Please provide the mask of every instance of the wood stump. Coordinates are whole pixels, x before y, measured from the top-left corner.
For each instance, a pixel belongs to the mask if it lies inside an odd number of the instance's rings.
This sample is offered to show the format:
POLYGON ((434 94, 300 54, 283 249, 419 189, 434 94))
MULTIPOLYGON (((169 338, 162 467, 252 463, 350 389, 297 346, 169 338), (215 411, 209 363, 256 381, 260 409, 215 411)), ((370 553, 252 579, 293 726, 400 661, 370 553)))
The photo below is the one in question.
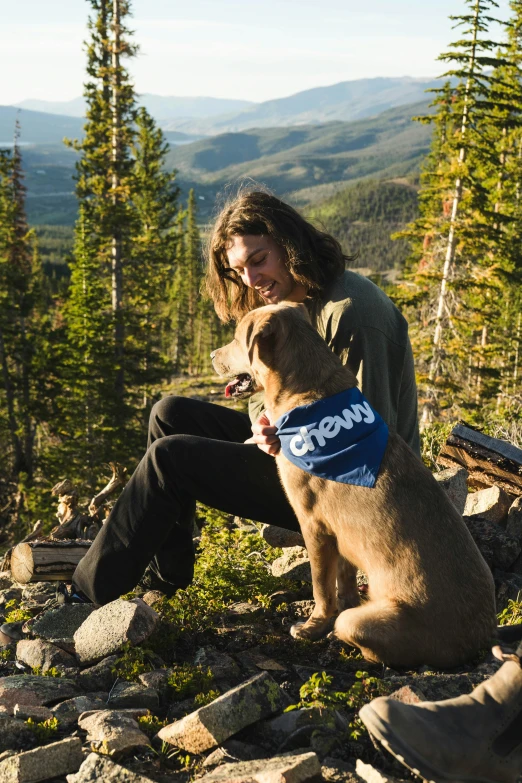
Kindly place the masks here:
POLYGON ((11 552, 11 573, 14 580, 23 584, 40 581, 70 581, 77 565, 87 552, 91 544, 90 541, 77 540, 60 542, 50 541, 36 541, 18 544, 11 552))

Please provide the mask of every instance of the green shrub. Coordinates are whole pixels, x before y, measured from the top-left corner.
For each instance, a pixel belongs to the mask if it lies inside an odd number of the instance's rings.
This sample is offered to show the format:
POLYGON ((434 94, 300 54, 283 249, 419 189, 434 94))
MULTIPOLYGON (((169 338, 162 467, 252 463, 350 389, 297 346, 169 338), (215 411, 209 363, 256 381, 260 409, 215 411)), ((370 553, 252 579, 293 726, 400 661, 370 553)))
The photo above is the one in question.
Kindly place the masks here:
POLYGON ((120 679, 132 682, 138 682, 141 674, 152 671, 154 667, 150 660, 151 651, 143 648, 132 646, 128 641, 122 648, 119 657, 111 671, 120 679))
POLYGON ((181 701, 192 696, 200 696, 205 695, 211 692, 214 679, 210 669, 204 670, 202 666, 196 666, 185 663, 178 667, 168 678, 168 682, 170 697, 173 701, 181 701))
POLYGON ((378 696, 385 695, 388 691, 386 685, 378 678, 369 676, 366 672, 358 671, 355 675, 355 681, 346 692, 334 690, 332 686, 333 677, 325 672, 313 674, 300 688, 300 701, 295 705, 290 706, 286 711, 301 708, 318 708, 326 711, 326 717, 329 711, 334 710, 338 707, 343 707, 354 711, 348 726, 348 738, 355 741, 365 730, 364 726, 358 717, 358 711, 362 706, 378 696))
POLYGON ((516 600, 509 600, 507 606, 498 616, 498 621, 501 626, 509 625, 516 625, 522 622, 522 594, 519 593, 516 600))
POLYGON ((42 722, 37 722, 30 718, 25 722, 34 733, 36 736, 39 742, 43 743, 52 740, 56 740, 59 726, 58 719, 54 717, 42 722))

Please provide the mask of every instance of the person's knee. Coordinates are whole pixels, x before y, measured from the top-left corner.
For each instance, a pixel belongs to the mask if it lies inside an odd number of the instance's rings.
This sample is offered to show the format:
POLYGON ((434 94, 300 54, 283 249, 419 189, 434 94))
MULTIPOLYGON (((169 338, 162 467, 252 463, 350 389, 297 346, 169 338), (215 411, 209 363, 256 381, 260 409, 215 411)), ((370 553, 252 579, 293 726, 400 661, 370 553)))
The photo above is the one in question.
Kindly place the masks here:
POLYGON ((160 438, 166 435, 179 433, 182 434, 183 428, 183 423, 187 421, 191 400, 180 396, 173 395, 164 398, 155 403, 152 408, 149 419, 149 433, 155 438, 160 438))

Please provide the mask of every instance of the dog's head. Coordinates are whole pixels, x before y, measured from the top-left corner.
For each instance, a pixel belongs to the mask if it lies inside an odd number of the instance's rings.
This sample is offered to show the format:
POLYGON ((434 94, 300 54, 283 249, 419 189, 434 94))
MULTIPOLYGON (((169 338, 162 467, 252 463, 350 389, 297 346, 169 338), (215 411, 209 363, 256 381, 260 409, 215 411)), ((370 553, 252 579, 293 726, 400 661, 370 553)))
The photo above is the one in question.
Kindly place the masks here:
POLYGON ((277 305, 268 305, 254 310, 246 314, 238 324, 233 341, 227 345, 215 351, 211 355, 214 368, 219 375, 234 378, 226 385, 225 396, 239 398, 248 396, 264 388, 267 371, 279 371, 284 363, 291 337, 302 326, 312 329, 306 307, 302 304, 284 302, 277 305))

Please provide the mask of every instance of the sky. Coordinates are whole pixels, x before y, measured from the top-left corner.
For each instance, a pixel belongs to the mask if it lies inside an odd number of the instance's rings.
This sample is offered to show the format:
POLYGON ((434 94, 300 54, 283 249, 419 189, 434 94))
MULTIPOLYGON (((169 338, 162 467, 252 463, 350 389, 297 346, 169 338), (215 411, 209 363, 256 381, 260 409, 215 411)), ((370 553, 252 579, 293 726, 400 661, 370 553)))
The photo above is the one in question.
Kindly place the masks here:
MULTIPOLYGON (((260 101, 286 96, 303 90, 349 80, 382 76, 432 77, 440 75, 445 67, 435 59, 456 36, 448 16, 466 11, 464 0, 183 0, 134 0, 131 26, 142 51, 129 66, 137 92, 173 96, 205 96, 260 101)), ((0 104, 12 104, 26 99, 69 100, 80 95, 85 77, 85 55, 83 48, 90 5, 86 0, 21 0, 17 3, 2 0, 0 34, 0 104)), ((496 15, 507 19, 509 0, 500 0, 496 15)))

